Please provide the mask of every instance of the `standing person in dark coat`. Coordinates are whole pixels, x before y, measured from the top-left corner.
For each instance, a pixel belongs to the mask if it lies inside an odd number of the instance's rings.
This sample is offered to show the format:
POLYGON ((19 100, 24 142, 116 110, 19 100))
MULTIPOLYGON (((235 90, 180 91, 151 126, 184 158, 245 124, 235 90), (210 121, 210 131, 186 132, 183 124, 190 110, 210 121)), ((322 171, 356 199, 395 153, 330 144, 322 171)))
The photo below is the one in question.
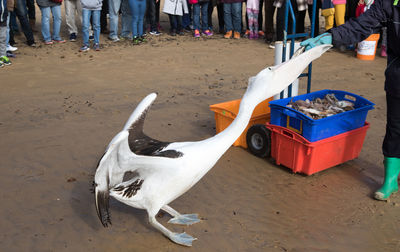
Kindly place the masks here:
POLYGON ((393 192, 398 191, 398 184, 397 180, 400 172, 400 0, 376 0, 369 10, 368 10, 356 19, 351 19, 343 25, 332 29, 318 37, 309 39, 300 44, 308 49, 317 45, 331 43, 335 45, 347 45, 354 44, 363 40, 373 33, 378 33, 385 25, 387 28, 387 67, 385 73, 385 86, 387 106, 387 117, 386 134, 384 139, 382 148, 384 157, 385 177, 383 186, 375 193, 374 197, 379 200, 387 200, 393 192))

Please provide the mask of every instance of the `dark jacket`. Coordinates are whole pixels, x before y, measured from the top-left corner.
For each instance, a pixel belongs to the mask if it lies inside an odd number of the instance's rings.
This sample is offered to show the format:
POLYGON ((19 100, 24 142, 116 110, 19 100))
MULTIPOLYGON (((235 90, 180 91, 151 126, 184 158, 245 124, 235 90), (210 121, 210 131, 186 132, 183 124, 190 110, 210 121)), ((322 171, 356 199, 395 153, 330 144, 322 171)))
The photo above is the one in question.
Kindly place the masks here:
POLYGON ((7 9, 7 1, 5 0, 0 0, 0 24, 5 24, 3 23, 7 21, 8 12, 7 9))
POLYGON ((386 79, 385 84, 385 89, 389 94, 400 97, 400 1, 395 7, 393 4, 395 0, 375 0, 375 2, 370 9, 356 19, 351 19, 344 24, 329 31, 332 35, 334 45, 343 45, 353 44, 361 41, 368 37, 371 34, 378 33, 383 26, 387 26, 387 43, 388 65, 385 74, 386 79))

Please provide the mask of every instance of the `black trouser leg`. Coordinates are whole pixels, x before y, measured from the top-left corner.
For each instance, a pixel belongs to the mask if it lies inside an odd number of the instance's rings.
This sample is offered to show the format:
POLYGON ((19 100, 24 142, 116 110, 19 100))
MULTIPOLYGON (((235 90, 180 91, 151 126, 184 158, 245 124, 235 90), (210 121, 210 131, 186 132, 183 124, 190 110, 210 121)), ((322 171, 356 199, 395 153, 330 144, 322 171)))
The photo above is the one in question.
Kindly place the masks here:
POLYGON ((274 37, 274 21, 273 17, 274 17, 275 8, 273 5, 274 0, 265 0, 264 8, 265 16, 265 38, 267 42, 272 42, 274 37))
POLYGON ((147 0, 146 11, 146 23, 150 24, 150 31, 155 31, 157 30, 156 13, 156 5, 155 0, 147 0))
POLYGON ((383 155, 387 157, 393 157, 400 158, 400 97, 390 95, 389 93, 386 93, 387 107, 387 119, 386 132, 382 147, 383 151, 383 155))
POLYGON ((222 33, 225 31, 224 26, 224 18, 223 3, 218 3, 220 4, 217 4, 218 24, 219 22, 219 32, 223 32, 222 33))
POLYGON ((106 33, 108 32, 107 25, 107 15, 109 11, 108 8, 109 4, 108 3, 109 0, 103 0, 103 2, 101 12, 100 21, 101 31, 102 33, 106 33))

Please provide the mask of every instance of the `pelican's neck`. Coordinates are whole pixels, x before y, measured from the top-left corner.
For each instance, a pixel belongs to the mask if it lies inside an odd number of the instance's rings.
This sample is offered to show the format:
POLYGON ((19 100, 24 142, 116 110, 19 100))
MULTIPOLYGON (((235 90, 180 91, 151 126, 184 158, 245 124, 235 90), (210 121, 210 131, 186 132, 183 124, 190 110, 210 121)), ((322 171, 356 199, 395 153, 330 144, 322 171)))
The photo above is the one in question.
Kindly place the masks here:
POLYGON ((212 143, 211 145, 214 150, 220 155, 222 155, 240 136, 246 128, 251 118, 253 112, 255 108, 259 103, 245 94, 242 99, 240 104, 239 111, 236 117, 230 125, 224 130, 215 136, 209 139, 212 143))

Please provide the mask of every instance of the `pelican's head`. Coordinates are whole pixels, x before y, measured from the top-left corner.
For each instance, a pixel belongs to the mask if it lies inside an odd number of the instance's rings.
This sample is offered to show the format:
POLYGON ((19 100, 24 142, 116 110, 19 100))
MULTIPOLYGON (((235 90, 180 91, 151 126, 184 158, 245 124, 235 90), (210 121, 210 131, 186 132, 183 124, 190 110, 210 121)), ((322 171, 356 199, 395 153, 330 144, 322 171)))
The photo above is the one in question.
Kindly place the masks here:
POLYGON ((257 104, 279 93, 297 79, 298 77, 311 62, 321 56, 325 52, 330 49, 333 45, 321 45, 304 52, 297 56, 293 56, 290 60, 275 66, 268 67, 259 72, 256 76, 249 78, 249 84, 244 97, 250 97, 248 98, 257 104))

